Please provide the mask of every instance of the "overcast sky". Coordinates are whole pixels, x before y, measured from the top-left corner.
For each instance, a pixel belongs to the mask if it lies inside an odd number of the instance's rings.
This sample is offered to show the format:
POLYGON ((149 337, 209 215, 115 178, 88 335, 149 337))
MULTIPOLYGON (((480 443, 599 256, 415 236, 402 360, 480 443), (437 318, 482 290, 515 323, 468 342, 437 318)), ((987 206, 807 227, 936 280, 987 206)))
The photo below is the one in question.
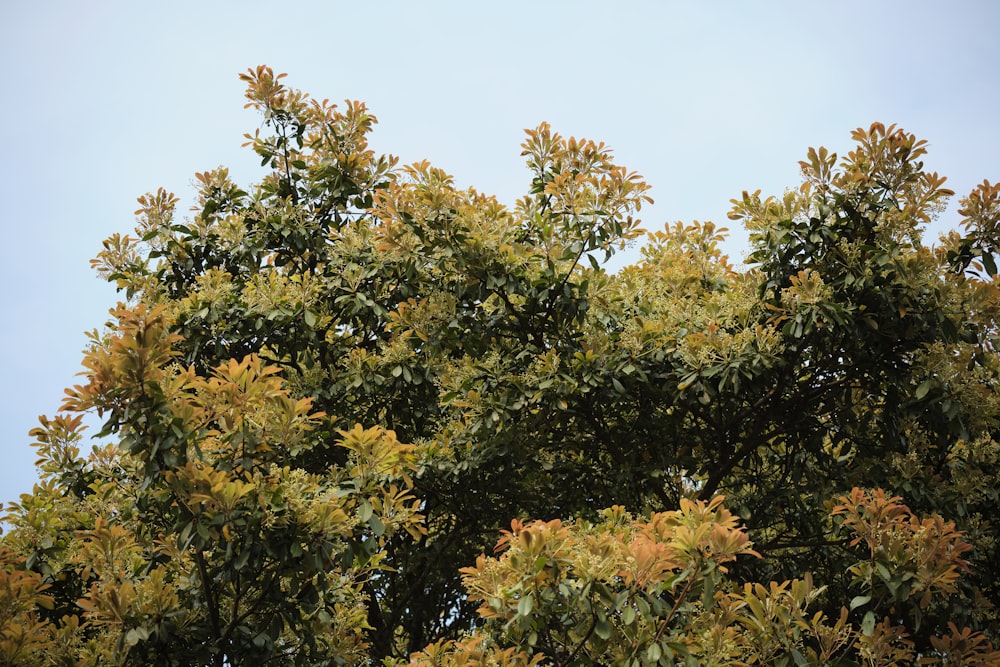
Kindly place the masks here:
MULTIPOLYGON (((510 203, 525 192, 530 177, 519 155, 523 129, 548 120, 559 133, 605 141, 615 149, 619 162, 647 177, 656 203, 642 212, 647 230, 675 220, 725 220, 729 200, 745 189, 777 194, 797 183, 797 163, 810 145, 845 151, 852 129, 877 121, 898 124, 932 144, 926 163, 962 195, 983 179, 1000 180, 1000 2, 981 1, 693 2, 295 2, 124 1, 8 0, 0 10, 0 58, 5 74, 0 106, 2 253, 0 276, 6 296, 0 338, 5 361, 0 406, 0 503, 30 490, 35 478, 29 432, 40 414, 55 414, 65 387, 75 382, 87 331, 101 326, 117 295, 93 275, 88 264, 109 234, 132 232, 136 197, 161 185, 191 202, 193 174, 223 164, 244 185, 262 176, 256 158, 240 144, 259 119, 244 107, 239 73, 262 62, 289 74, 287 82, 319 98, 364 100, 379 119, 372 146, 409 162, 427 158, 458 180, 510 203)), ((746 247, 735 229, 729 251, 737 260, 746 247)), ((955 225, 954 205, 941 226, 955 225)))

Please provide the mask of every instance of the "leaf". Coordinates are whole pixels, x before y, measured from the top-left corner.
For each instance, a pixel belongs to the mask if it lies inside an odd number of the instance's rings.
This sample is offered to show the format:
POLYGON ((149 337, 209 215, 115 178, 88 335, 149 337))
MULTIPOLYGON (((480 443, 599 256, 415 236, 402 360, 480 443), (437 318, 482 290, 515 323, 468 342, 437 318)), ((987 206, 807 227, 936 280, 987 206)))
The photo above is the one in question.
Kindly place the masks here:
POLYGON ((861 626, 861 633, 865 636, 871 636, 874 630, 876 619, 875 615, 873 611, 868 611, 864 617, 861 626))
POLYGON ((362 501, 358 508, 358 517, 361 522, 368 522, 373 515, 373 508, 370 502, 367 499, 362 501))
POLYGON ((997 276, 997 265, 994 257, 991 252, 983 252, 982 257, 981 255, 983 265, 990 277, 997 276))
POLYGON ((599 618, 595 625, 595 634, 602 639, 606 640, 610 638, 612 633, 612 627, 606 618, 599 618))
POLYGON ((376 515, 372 515, 368 520, 368 524, 376 537, 382 537, 385 532, 385 527, 384 523, 380 517, 376 515))
POLYGON ((857 596, 853 598, 850 604, 850 610, 854 611, 853 610, 870 602, 872 596, 869 595, 865 596, 857 596))
POLYGON ((927 379, 920 384, 915 391, 915 397, 919 400, 924 398, 928 393, 935 383, 933 379, 927 379))
POLYGON ((534 600, 533 596, 528 595, 521 598, 518 604, 517 609, 518 614, 523 617, 527 617, 530 615, 533 608, 534 600))
POLYGON ((634 607, 629 606, 624 608, 622 612, 621 617, 623 624, 627 626, 632 624, 636 617, 636 612, 634 607))

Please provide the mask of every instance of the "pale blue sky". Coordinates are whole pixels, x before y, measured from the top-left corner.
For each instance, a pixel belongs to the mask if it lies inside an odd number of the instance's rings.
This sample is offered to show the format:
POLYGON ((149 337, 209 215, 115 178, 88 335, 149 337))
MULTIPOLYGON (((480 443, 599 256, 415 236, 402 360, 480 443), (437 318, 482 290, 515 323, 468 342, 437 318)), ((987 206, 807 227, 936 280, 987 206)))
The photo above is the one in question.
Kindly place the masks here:
MULTIPOLYGON (((667 221, 701 219, 725 223, 729 200, 745 189, 776 193, 796 183, 798 162, 809 145, 847 149, 851 130, 875 121, 894 122, 932 143, 927 163, 963 194, 984 178, 1000 180, 1000 38, 1000 2, 980 1, 658 2, 253 2, 7 0, 0 11, 0 61, 5 73, 0 114, 2 228, 5 232, 0 273, 7 294, 0 337, 6 361, 0 414, 0 501, 12 500, 32 487, 34 454, 27 434, 42 413, 53 415, 79 367, 85 331, 100 326, 117 296, 91 273, 88 262, 108 234, 132 231, 136 196, 163 185, 190 202, 192 174, 224 163, 243 184, 261 176, 255 158, 239 145, 258 119, 244 108, 238 73, 263 62, 289 74, 288 83, 320 97, 364 99, 380 120, 373 146, 410 162, 427 157, 458 180, 511 202, 524 191, 529 178, 518 152, 523 129, 548 120, 560 133, 603 140, 615 148, 619 161, 645 175, 657 203, 642 212, 648 230, 667 221)), ((738 231, 730 248, 736 258, 743 251, 738 231)), ((954 205, 942 225, 954 224, 954 205)))

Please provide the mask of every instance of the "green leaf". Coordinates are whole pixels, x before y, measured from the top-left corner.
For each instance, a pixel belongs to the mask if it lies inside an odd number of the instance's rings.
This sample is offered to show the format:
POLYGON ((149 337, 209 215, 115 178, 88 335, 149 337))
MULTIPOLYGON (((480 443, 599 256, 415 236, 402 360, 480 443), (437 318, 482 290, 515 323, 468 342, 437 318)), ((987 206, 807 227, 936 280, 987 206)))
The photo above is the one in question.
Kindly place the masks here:
POLYGON ((534 600, 532 596, 528 595, 521 598, 517 607, 517 611, 520 616, 526 617, 530 615, 533 608, 534 600))
POLYGON ((624 608, 621 614, 621 619, 623 624, 627 626, 632 624, 636 617, 636 612, 634 608, 630 606, 624 608))
POLYGON ((612 627, 605 617, 597 620, 595 627, 595 634, 602 639, 606 640, 610 638, 612 633, 612 627))
POLYGON ((233 563, 233 569, 237 571, 243 570, 246 566, 249 560, 251 553, 251 549, 247 548, 242 548, 233 563))
POLYGON ((363 522, 368 522, 373 515, 373 508, 370 502, 367 499, 362 501, 358 508, 358 519, 363 522))
POLYGON ((368 523, 369 527, 371 528, 376 537, 380 537, 384 535, 385 531, 385 526, 383 522, 380 517, 376 515, 373 515, 369 518, 368 523))
POLYGON ((993 277, 997 275, 997 267, 995 259, 992 253, 988 252, 984 252, 982 255, 982 262, 989 276, 993 277))
POLYGON ((864 636, 871 636, 875 626, 876 620, 875 615, 873 611, 868 611, 864 617, 861 626, 861 631, 864 636))
POLYGON ((210 537, 210 533, 208 527, 201 523, 196 524, 196 530, 197 534, 202 540, 207 542, 210 537))
POLYGON ((704 579, 704 588, 702 598, 702 604, 706 610, 710 610, 714 607, 715 601, 715 593, 716 589, 715 582, 715 577, 710 572, 704 579))
POLYGON ((866 596, 857 596, 853 598, 850 604, 850 610, 854 611, 853 610, 868 603, 871 599, 870 595, 866 596))
POLYGON ((928 379, 922 382, 917 388, 915 392, 915 396, 918 400, 923 399, 927 395, 929 391, 934 385, 934 380, 928 379))

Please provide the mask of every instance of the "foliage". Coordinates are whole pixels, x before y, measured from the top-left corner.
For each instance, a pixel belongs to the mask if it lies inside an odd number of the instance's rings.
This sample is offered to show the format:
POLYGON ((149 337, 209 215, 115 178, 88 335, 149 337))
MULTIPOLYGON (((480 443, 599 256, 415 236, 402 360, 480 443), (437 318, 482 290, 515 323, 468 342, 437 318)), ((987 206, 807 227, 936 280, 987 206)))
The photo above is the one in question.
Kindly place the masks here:
MULTIPOLYGON (((8 541, 27 556, 32 574, 8 570, 17 596, 53 609, 53 594, 39 596, 40 590, 60 588, 61 608, 52 623, 80 628, 79 660, 86 664, 322 664, 358 660, 364 648, 364 585, 380 566, 380 547, 399 530, 421 534, 420 516, 411 492, 412 447, 400 444, 390 430, 354 428, 332 434, 322 413, 313 412, 310 398, 292 399, 276 371, 254 356, 220 365, 207 377, 177 365, 163 308, 120 309, 112 334, 97 340, 85 358, 88 382, 69 391, 64 408, 74 413, 93 408, 106 416, 105 432, 117 434, 117 444, 95 452, 88 464, 79 460, 80 418, 57 419, 36 429, 45 477, 35 495, 25 497, 8 517, 14 529, 8 541), (301 451, 334 444, 346 452, 345 463, 317 476, 286 463, 301 451), (42 576, 54 583, 39 587, 42 576)), ((58 646, 45 651, 61 656, 58 646)))
POLYGON ((726 230, 710 222, 676 223, 644 235, 637 217, 650 187, 600 143, 561 136, 543 123, 521 145, 531 174, 527 195, 509 207, 424 162, 403 167, 367 146, 376 121, 362 103, 330 104, 286 87, 270 69, 261 66, 241 76, 264 124, 246 140, 269 172, 244 190, 222 168, 199 174, 193 214, 180 222, 176 196, 163 190, 140 197, 135 237, 112 235, 93 264, 126 298, 85 352, 85 382, 69 391, 61 413, 34 430, 42 480, 7 511, 0 581, 11 611, 1 621, 0 649, 10 663, 105 664, 592 664, 895 664, 903 662, 995 664, 1000 590, 990 567, 1000 559, 993 508, 998 500, 997 250, 1000 245, 1000 187, 986 181, 961 202, 962 229, 927 247, 920 232, 954 194, 922 164, 927 144, 891 125, 858 129, 847 157, 809 148, 800 186, 777 198, 744 192, 730 214, 752 232, 747 266, 735 266, 721 252, 726 230), (89 457, 80 453, 83 412, 98 412, 105 424, 89 457), (603 266, 613 254, 642 236, 640 260, 612 275, 603 266), (507 524, 495 558, 483 556, 507 524))
MULTIPOLYGON (((711 502, 683 500, 680 509, 637 520, 619 507, 605 510, 597 523, 514 522, 497 545, 500 558, 480 557, 475 567, 463 569, 465 583, 486 623, 477 635, 487 637, 490 645, 505 646, 513 659, 498 664, 529 664, 531 660, 554 665, 614 664, 619 665, 854 665, 943 664, 939 658, 919 658, 904 626, 892 619, 896 608, 873 603, 873 607, 889 613, 880 618, 872 608, 857 626, 851 624, 846 606, 834 619, 815 608, 825 592, 809 575, 790 581, 736 585, 728 576, 727 564, 742 556, 756 556, 745 533, 717 495, 711 502)), ((854 489, 834 511, 855 536, 851 545, 867 540, 872 555, 851 568, 861 574, 872 568, 884 573, 894 603, 918 599, 923 607, 934 594, 951 591, 967 545, 937 517, 919 523, 897 499, 854 489), (906 585, 894 586, 889 573, 906 585), (925 571, 931 563, 937 572, 925 571)), ((984 635, 950 625, 948 634, 933 641, 945 664, 995 664, 1000 655, 987 647, 984 635)), ((473 639, 440 644, 414 656, 411 665, 457 664, 473 639)), ((851 610, 872 604, 871 594, 851 600, 851 610)), ((871 576, 859 578, 860 590, 872 590, 871 576)))

